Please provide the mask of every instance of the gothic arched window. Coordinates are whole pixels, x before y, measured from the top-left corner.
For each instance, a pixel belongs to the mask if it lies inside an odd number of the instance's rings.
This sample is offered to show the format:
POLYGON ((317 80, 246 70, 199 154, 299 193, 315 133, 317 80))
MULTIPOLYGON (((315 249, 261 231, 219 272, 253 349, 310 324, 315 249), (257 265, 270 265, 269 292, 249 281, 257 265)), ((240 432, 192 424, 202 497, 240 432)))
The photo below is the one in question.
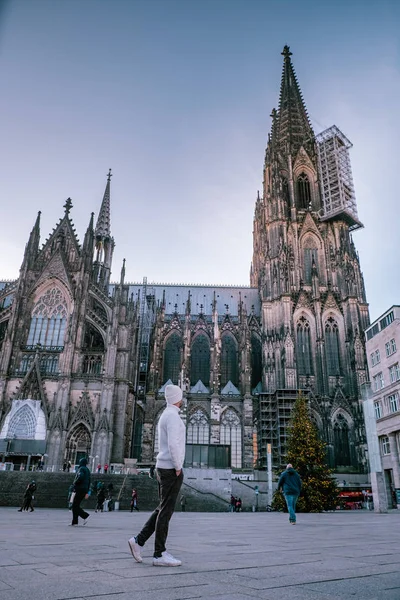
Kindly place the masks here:
POLYGON ((181 336, 177 333, 172 333, 168 338, 165 344, 164 354, 163 377, 163 384, 170 379, 174 384, 178 384, 180 371, 181 371, 181 358, 183 345, 181 336))
POLYGON ((18 410, 11 419, 8 430, 8 437, 15 437, 19 439, 34 439, 36 430, 36 419, 34 414, 32 410, 29 406, 25 405, 18 410))
POLYGON ((66 301, 63 294, 60 289, 55 287, 48 290, 36 303, 32 312, 31 322, 27 342, 27 346, 35 346, 39 344, 43 347, 63 347, 66 328, 68 311, 66 301))
POLYGON ((86 325, 83 348, 88 351, 99 352, 104 352, 104 341, 102 336, 98 329, 89 323, 86 325))
POLYGON ((208 337, 203 334, 199 334, 194 340, 191 347, 191 358, 190 381, 193 387, 200 379, 207 388, 209 386, 210 376, 210 349, 208 337))
POLYGON ((259 337, 254 333, 251 337, 251 389, 253 390, 262 380, 262 352, 261 341, 259 337))
POLYGON ((311 336, 309 322, 302 316, 297 323, 297 369, 299 375, 313 375, 313 366, 311 344, 311 336))
POLYGON ((190 416, 187 427, 187 444, 202 444, 209 445, 209 423, 208 419, 206 415, 202 410, 198 409, 190 416))
POLYGON ((311 194, 310 183, 307 175, 303 171, 298 177, 296 182, 297 186, 297 205, 299 209, 307 209, 311 201, 311 194))
POLYGON ((220 445, 229 445, 231 448, 231 468, 242 468, 242 436, 240 419, 236 413, 232 409, 228 409, 223 414, 221 418, 220 429, 220 445))
POLYGON ((313 262, 319 275, 318 266, 318 252, 317 248, 307 247, 304 250, 304 283, 311 284, 312 280, 312 276, 313 262))
POLYGON ((334 425, 334 442, 335 462, 336 466, 347 466, 351 465, 350 451, 349 438, 349 429, 348 424, 346 420, 342 414, 339 414, 334 425))
POLYGON ((329 376, 336 376, 341 374, 340 365, 340 351, 339 330, 336 321, 330 316, 325 325, 325 344, 326 348, 327 370, 329 376))
POLYGON ((236 387, 238 384, 238 362, 237 345, 235 340, 232 335, 228 334, 222 335, 221 346, 221 388, 224 388, 229 381, 236 387))

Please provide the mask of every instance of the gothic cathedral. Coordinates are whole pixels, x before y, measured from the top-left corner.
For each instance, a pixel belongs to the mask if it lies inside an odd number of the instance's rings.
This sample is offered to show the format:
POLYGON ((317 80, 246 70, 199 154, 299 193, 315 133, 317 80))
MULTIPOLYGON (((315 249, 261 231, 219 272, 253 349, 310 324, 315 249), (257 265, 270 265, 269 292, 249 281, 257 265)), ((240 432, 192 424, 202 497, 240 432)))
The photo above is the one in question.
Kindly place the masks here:
POLYGON ((93 213, 81 246, 70 216, 72 201, 67 199, 64 215, 40 248, 40 212, 28 240, 18 280, 0 283, 0 456, 18 466, 45 456, 47 469, 58 470, 66 463, 76 464, 81 456, 89 457, 91 467, 107 464, 119 466, 131 458, 143 465, 153 465, 158 450, 157 423, 165 404, 163 392, 168 381, 184 387, 187 404, 182 415, 187 427, 187 466, 200 467, 265 468, 267 448, 271 448, 275 466, 284 460, 290 412, 299 389, 307 395, 311 415, 326 444, 329 463, 340 474, 366 471, 365 443, 359 387, 367 378, 363 330, 370 324, 360 264, 351 234, 362 225, 358 219, 349 156, 350 143, 336 125, 317 135, 313 132, 292 64, 290 50, 286 45, 278 110, 272 110, 272 127, 265 154, 262 195, 257 195, 253 232, 254 248, 249 287, 164 285, 125 283, 125 260, 118 284, 110 281, 114 243, 110 228, 110 171, 96 225, 93 213))

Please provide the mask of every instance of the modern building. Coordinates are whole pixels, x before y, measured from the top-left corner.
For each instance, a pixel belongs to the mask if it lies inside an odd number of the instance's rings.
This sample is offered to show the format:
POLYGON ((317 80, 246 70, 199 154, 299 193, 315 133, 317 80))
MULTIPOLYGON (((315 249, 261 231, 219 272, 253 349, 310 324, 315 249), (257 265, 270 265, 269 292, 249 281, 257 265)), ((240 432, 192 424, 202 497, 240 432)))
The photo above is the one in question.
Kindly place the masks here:
POLYGON ((400 306, 392 306, 367 328, 365 333, 367 358, 370 377, 370 395, 373 403, 376 422, 376 433, 378 437, 380 454, 388 507, 397 507, 400 503, 400 463, 399 459, 400 443, 400 306))
POLYGON ((285 459, 287 429, 294 400, 301 389, 308 395, 311 415, 326 443, 329 463, 339 473, 365 473, 367 469, 360 386, 367 378, 364 331, 370 323, 361 269, 352 234, 362 226, 358 218, 349 157, 350 142, 335 125, 316 136, 312 128, 291 59, 290 49, 285 45, 278 109, 272 111, 272 124, 262 170, 262 193, 256 196, 253 237, 254 247, 249 286, 242 287, 125 283, 125 263, 118 283, 110 283, 114 242, 110 228, 110 173, 96 226, 92 215, 82 245, 78 241, 70 215, 72 202, 66 201, 64 215, 41 248, 39 242, 40 213, 29 238, 18 279, 0 286, 0 451, 19 462, 45 452, 47 465, 75 464, 82 454, 89 454, 93 463, 121 463, 128 457, 145 464, 153 463, 157 450, 157 421, 164 406, 163 391, 170 380, 184 388, 188 401, 184 417, 187 425, 188 463, 193 466, 228 466, 238 469, 265 468, 268 443, 272 445, 274 466, 285 459))

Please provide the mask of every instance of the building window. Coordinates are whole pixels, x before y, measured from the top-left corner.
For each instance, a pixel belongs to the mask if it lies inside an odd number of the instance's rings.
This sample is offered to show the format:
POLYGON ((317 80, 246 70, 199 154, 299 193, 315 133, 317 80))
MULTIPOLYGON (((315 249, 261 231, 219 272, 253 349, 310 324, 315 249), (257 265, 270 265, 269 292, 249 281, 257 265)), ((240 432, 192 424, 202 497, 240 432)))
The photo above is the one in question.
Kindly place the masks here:
POLYGON ((236 387, 238 384, 238 366, 237 345, 232 335, 228 334, 222 335, 221 346, 221 388, 224 388, 229 381, 236 387))
POLYGON ((193 387, 199 380, 207 387, 209 386, 210 378, 210 349, 208 337, 203 334, 199 334, 194 340, 191 349, 191 361, 190 382, 193 387))
POLYGON ((383 388, 384 388, 384 379, 382 371, 375 376, 373 378, 374 387, 374 391, 377 391, 383 388))
POLYGON ((375 418, 379 420, 382 416, 382 405, 380 401, 374 403, 375 414, 375 418))
POLYGON ((178 384, 181 367, 181 358, 183 345, 181 336, 177 333, 172 333, 168 338, 165 344, 164 356, 163 383, 164 383, 170 379, 176 386, 178 384))
POLYGON ((370 356, 371 360, 371 365, 374 366, 380 363, 380 352, 381 351, 377 350, 373 352, 372 352, 370 356))
POLYGON ((327 370, 329 376, 335 376, 340 375, 340 356, 339 333, 338 325, 334 319, 330 316, 325 325, 325 340, 326 348, 327 370))
POLYGON ((389 356, 396 352, 397 349, 395 339, 391 339, 390 341, 385 344, 386 354, 388 356, 389 356))
POLYGON ((399 397, 397 392, 388 396, 388 401, 389 409, 390 413, 394 413, 398 411, 399 409, 399 397))
POLYGON ((311 202, 311 196, 310 183, 307 175, 303 171, 297 179, 297 203, 299 209, 307 209, 311 202))
POLYGON ((317 248, 304 248, 304 282, 307 284, 311 284, 312 278, 312 268, 314 263, 318 272, 318 252, 317 248))
POLYGON ((239 417, 233 410, 229 409, 222 414, 220 429, 220 445, 230 445, 231 449, 231 468, 242 468, 242 447, 241 426, 239 417))
POLYGON ((308 321, 302 316, 297 323, 297 363, 298 375, 313 375, 313 368, 311 346, 311 342, 310 327, 308 321))
POLYGON ((57 288, 52 288, 40 297, 33 310, 27 342, 27 346, 35 346, 38 344, 45 348, 63 347, 67 321, 67 304, 61 291, 57 288))
POLYGON ((200 409, 193 413, 188 421, 187 430, 187 444, 209 444, 209 424, 208 419, 204 412, 200 409))
POLYGON ((389 368, 390 382, 393 383, 399 380, 400 378, 400 370, 399 363, 395 363, 397 364, 393 365, 389 368))
POLYGON ((390 313, 386 315, 383 319, 381 319, 379 323, 380 325, 380 329, 381 331, 394 321, 394 314, 392 310, 390 313))
POLYGON ((381 438, 381 442, 382 454, 384 455, 388 455, 391 453, 390 446, 390 442, 388 436, 382 436, 381 438))
POLYGON ((371 366, 375 366, 375 352, 372 352, 370 356, 371 362, 371 366))

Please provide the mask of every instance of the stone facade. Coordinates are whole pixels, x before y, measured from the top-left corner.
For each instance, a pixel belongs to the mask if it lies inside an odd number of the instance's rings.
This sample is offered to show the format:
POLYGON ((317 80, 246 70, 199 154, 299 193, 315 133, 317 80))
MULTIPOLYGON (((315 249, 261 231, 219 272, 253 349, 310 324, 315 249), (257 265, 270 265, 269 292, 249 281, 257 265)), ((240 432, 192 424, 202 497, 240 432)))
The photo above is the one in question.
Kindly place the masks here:
POLYGON ((262 194, 257 196, 254 220, 254 248, 249 287, 163 285, 125 284, 125 263, 118 284, 109 283, 114 243, 110 230, 110 173, 96 226, 92 217, 81 247, 70 218, 71 200, 65 204, 65 213, 42 248, 38 249, 40 214, 29 238, 18 280, 0 286, 0 452, 16 456, 15 445, 18 438, 28 454, 41 453, 32 436, 34 415, 28 402, 40 402, 46 426, 46 463, 58 467, 66 461, 76 462, 82 454, 90 455, 92 464, 119 463, 130 456, 145 464, 153 463, 158 450, 157 421, 165 404, 163 391, 169 380, 183 387, 188 402, 182 415, 187 425, 187 443, 192 447, 191 466, 248 468, 265 466, 266 444, 272 443, 275 464, 283 461, 291 406, 300 388, 308 395, 312 417, 326 442, 330 464, 343 473, 366 470, 364 429, 358 388, 366 379, 364 329, 370 324, 362 275, 351 231, 361 225, 357 219, 350 172, 344 179, 330 170, 330 143, 346 165, 348 142, 336 127, 318 141, 310 125, 287 46, 285 50, 279 108, 272 113, 272 128, 265 155, 262 194), (220 465, 224 452, 230 450, 230 465, 220 465))
POLYGON ((382 488, 386 490, 386 499, 388 507, 397 507, 400 503, 400 463, 399 459, 400 439, 400 364, 399 360, 400 344, 400 306, 393 306, 369 326, 366 331, 366 348, 370 381, 370 394, 374 407, 374 414, 376 421, 376 433, 378 437, 383 479, 383 484, 382 488))

